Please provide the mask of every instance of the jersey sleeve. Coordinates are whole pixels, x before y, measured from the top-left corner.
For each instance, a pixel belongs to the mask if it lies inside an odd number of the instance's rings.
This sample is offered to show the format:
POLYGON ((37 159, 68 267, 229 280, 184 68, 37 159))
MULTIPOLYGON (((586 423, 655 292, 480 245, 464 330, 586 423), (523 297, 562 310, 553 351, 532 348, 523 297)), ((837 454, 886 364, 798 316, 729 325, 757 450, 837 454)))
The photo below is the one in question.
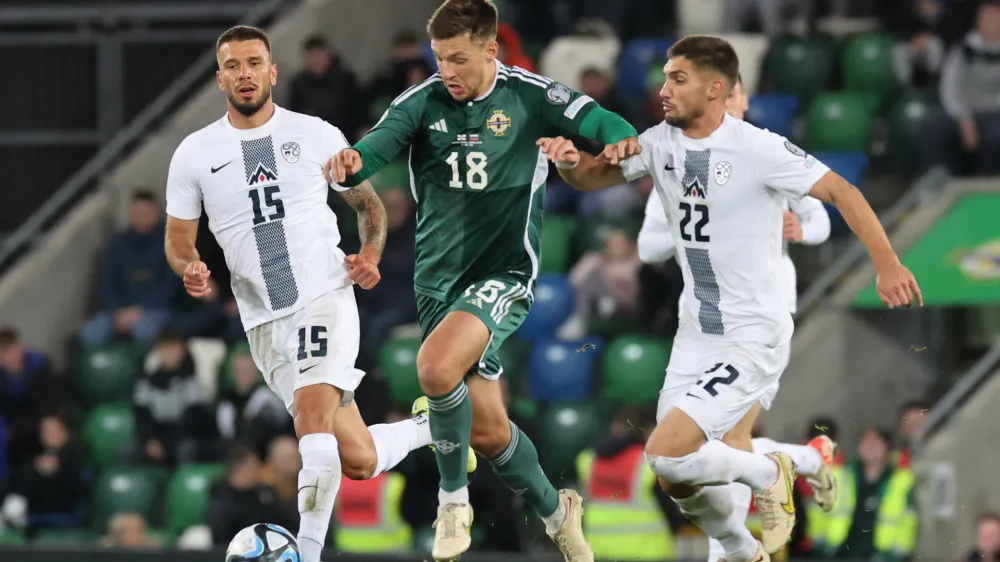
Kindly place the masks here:
POLYGON ((194 168, 186 142, 182 142, 175 151, 169 166, 166 190, 166 212, 169 216, 183 220, 195 220, 200 218, 202 209, 202 194, 196 178, 193 172, 194 168))
POLYGON ((645 263, 656 263, 666 261, 676 254, 676 247, 673 241, 667 218, 655 188, 650 194, 646 205, 643 223, 638 237, 637 244, 640 260, 645 263))
POLYGON ((393 160, 403 149, 411 144, 418 127, 425 102, 423 96, 415 92, 405 92, 393 102, 373 128, 372 127, 358 144, 373 151, 386 162, 393 160))
POLYGON ((558 82, 547 83, 544 90, 530 85, 526 85, 537 99, 539 114, 543 122, 561 133, 578 134, 586 116, 599 104, 589 96, 576 91, 558 82))
POLYGON ((641 152, 620 162, 623 174, 626 180, 630 182, 652 173, 652 167, 653 137, 655 128, 651 128, 639 135, 638 139, 641 147, 641 152))
MULTIPOLYGON (((320 135, 325 159, 329 159, 346 148, 350 148, 350 144, 340 129, 321 119, 317 119, 320 123, 320 135)), ((344 191, 350 188, 334 183, 330 183, 330 187, 337 191, 344 191)))
POLYGON ((792 201, 797 201, 808 194, 817 181, 828 172, 829 168, 784 137, 766 130, 761 130, 751 142, 751 148, 754 153, 754 161, 761 180, 768 187, 784 194, 792 201))

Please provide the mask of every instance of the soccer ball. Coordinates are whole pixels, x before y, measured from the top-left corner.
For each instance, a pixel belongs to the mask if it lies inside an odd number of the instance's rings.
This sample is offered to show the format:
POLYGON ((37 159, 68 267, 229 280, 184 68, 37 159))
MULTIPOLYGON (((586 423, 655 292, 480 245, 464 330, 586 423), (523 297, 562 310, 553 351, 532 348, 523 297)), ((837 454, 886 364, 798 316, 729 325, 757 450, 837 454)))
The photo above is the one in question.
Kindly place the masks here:
POLYGON ((301 562, 301 554, 295 537, 287 530, 280 526, 272 524, 258 523, 245 528, 236 534, 228 546, 226 556, 226 562, 301 562))

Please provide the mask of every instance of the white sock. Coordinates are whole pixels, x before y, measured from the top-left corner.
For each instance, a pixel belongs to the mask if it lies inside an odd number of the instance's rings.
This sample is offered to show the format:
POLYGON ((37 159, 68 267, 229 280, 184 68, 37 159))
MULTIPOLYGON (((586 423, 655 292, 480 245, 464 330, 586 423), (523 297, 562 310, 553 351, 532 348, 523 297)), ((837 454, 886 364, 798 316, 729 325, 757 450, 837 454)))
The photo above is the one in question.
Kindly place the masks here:
POLYGON ((304 435, 299 441, 299 449, 302 459, 302 467, 298 479, 298 507, 300 514, 300 526, 298 538, 303 562, 319 562, 320 556, 332 517, 335 500, 340 488, 342 475, 337 440, 333 434, 317 434, 304 435))
POLYGON ((368 427, 375 445, 377 457, 377 464, 372 477, 391 469, 404 459, 410 452, 424 446, 429 446, 432 441, 429 422, 426 416, 420 416, 415 418, 405 420, 390 424, 379 424, 368 427))
MULTIPOLYGON (((746 485, 734 482, 720 487, 728 491, 730 494, 733 506, 733 515, 737 520, 742 521, 745 526, 752 498, 752 490, 746 485)), ((724 559, 726 554, 724 547, 717 539, 709 538, 709 555, 708 562, 717 562, 724 559)))
POLYGON ((703 486, 717 486, 734 482, 743 483, 756 491, 768 488, 776 482, 779 474, 777 463, 762 454, 751 453, 735 449, 717 440, 712 440, 705 443, 697 452, 678 458, 670 458, 647 454, 647 462, 655 473, 669 482, 703 486))
POLYGON ((756 438, 752 440, 755 453, 761 453, 784 452, 790 456, 796 466, 796 473, 808 477, 816 477, 824 463, 822 456, 817 450, 810 446, 781 443, 765 438, 756 438))
POLYGON ((675 500, 683 513, 697 526, 711 538, 720 542, 725 552, 725 561, 730 562, 746 562, 751 561, 758 549, 758 543, 745 525, 746 513, 737 511, 733 502, 733 496, 727 486, 707 486, 687 499, 675 500))
POLYGON ((442 506, 452 503, 463 504, 469 504, 469 494, 467 486, 464 486, 459 489, 452 492, 448 492, 442 489, 439 489, 438 499, 439 501, 439 505, 442 506))
POLYGON ((557 532, 563 525, 567 513, 565 504, 560 497, 555 511, 551 516, 541 518, 546 528, 546 532, 551 535, 557 532))

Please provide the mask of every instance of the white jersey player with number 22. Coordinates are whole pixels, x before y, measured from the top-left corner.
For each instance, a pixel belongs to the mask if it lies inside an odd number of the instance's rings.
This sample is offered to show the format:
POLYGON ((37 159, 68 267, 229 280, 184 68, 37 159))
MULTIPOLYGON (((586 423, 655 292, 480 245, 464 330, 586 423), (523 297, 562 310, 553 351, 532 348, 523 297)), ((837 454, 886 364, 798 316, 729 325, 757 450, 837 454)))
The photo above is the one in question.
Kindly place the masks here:
POLYGON ((901 265, 873 211, 855 187, 784 138, 727 115, 724 102, 738 78, 738 60, 732 46, 721 38, 689 35, 671 47, 664 70, 664 122, 641 134, 637 146, 608 149, 598 158, 580 152, 566 138, 543 139, 538 142, 569 184, 584 191, 600 189, 650 175, 674 238, 685 283, 683 308, 658 409, 659 423, 646 444, 646 459, 662 485, 696 526, 723 545, 727 562, 765 561, 787 543, 795 523, 791 490, 795 474, 792 459, 785 453, 753 453, 747 435, 730 446, 729 430, 752 424, 760 399, 778 382, 787 362, 793 328, 782 263, 782 224, 785 201, 809 195, 836 206, 867 247, 879 271, 878 292, 888 306, 908 306, 919 291, 911 273, 901 265), (752 488, 761 521, 761 543, 748 532, 725 484, 737 481, 752 488))

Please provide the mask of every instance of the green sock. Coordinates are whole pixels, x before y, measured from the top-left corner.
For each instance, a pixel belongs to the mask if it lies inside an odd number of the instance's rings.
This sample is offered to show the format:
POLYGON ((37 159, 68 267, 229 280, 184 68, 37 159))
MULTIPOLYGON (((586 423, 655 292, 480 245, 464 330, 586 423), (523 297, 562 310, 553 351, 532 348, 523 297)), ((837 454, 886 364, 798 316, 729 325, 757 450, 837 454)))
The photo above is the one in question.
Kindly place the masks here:
POLYGON ((541 518, 547 518, 554 514, 559 504, 558 491, 552 486, 540 465, 536 448, 525 434, 511 420, 511 441, 503 451, 490 461, 494 471, 503 483, 518 495, 522 496, 541 518))
POLYGON ((440 488, 446 492, 453 492, 468 485, 467 466, 472 427, 473 414, 466 384, 463 382, 446 394, 438 397, 428 397, 430 428, 440 475, 440 488))

